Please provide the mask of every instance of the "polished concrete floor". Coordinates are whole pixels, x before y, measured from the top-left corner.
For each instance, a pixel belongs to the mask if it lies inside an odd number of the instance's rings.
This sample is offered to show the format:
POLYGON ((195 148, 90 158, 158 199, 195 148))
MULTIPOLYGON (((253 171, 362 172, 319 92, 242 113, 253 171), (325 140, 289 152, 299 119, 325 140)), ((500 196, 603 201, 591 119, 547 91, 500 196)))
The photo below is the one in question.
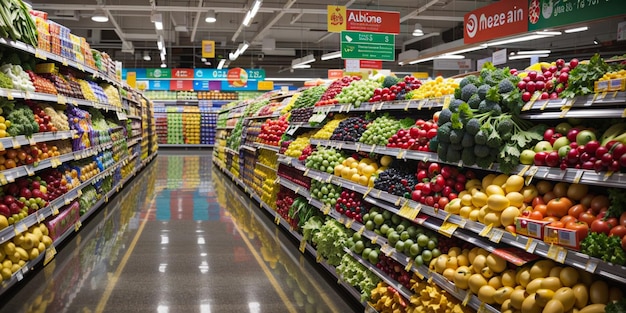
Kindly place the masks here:
POLYGON ((87 222, 77 235, 67 242, 51 262, 21 283, 21 287, 0 296, 0 312, 81 312, 154 312, 158 313, 195 312, 205 313, 214 312, 351 312, 364 311, 353 301, 346 301, 347 295, 337 288, 337 283, 317 270, 314 260, 300 254, 296 245, 244 194, 225 176, 212 167, 210 152, 188 153, 164 152, 87 222))

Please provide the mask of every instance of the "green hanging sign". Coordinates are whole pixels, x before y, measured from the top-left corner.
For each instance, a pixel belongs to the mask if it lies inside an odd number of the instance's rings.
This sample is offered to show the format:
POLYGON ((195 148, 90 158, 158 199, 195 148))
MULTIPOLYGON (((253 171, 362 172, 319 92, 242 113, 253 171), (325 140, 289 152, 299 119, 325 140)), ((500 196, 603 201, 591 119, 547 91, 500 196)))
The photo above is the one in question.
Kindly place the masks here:
POLYGON ((626 5, 624 5, 624 0, 529 0, 529 15, 528 31, 534 31, 541 30, 604 18, 626 14, 626 5))

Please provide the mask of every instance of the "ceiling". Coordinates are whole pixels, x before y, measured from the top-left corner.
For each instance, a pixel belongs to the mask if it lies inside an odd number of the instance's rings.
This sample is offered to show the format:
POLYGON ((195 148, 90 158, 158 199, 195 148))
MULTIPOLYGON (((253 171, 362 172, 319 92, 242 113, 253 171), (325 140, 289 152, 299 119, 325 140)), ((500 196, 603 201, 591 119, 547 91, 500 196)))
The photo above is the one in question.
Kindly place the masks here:
MULTIPOLYGON (((401 32, 396 38, 396 53, 409 49, 424 50, 463 38, 463 14, 496 1, 490 0, 375 0, 334 0, 330 1, 300 0, 264 0, 258 13, 249 27, 242 27, 242 19, 255 0, 62 0, 32 0, 33 8, 48 12, 49 18, 70 28, 73 33, 87 38, 93 48, 106 51, 116 59, 123 62, 125 67, 157 67, 161 64, 157 44, 157 33, 151 20, 152 12, 161 13, 164 26, 163 34, 168 52, 166 64, 170 67, 215 67, 220 59, 208 59, 209 65, 201 61, 200 41, 204 39, 215 40, 217 57, 225 57, 245 40, 251 43, 250 48, 229 66, 250 67, 261 67, 272 77, 283 77, 296 75, 302 77, 325 77, 327 68, 343 68, 343 61, 339 59, 319 61, 321 54, 339 50, 339 35, 326 32, 326 8, 328 4, 345 5, 353 9, 368 9, 400 12, 401 32), (318 60, 312 64, 313 69, 297 69, 294 75, 289 69, 292 59, 314 53, 318 60), (109 21, 105 23, 92 22, 90 18, 97 8, 103 8, 109 17, 109 21), (211 24, 204 21, 208 9, 213 9, 216 13, 217 22, 211 24), (412 32, 416 23, 420 23, 427 36, 413 37, 412 32), (275 49, 263 49, 263 39, 275 39, 275 49), (151 56, 151 61, 144 61, 142 57, 146 50, 151 56), (126 50, 131 52, 122 52, 122 42, 126 50)), ((614 50, 615 54, 626 53, 625 45, 614 42, 618 22, 625 19, 621 17, 590 28, 587 32, 562 36, 558 39, 538 40, 507 47, 517 49, 551 46, 554 51, 561 50, 563 55, 590 50, 594 52, 601 48, 614 50), (604 45, 594 45, 592 40, 600 37, 604 45)), ((394 62, 386 62, 383 67, 398 71, 429 70, 433 63, 400 67, 394 62)), ((478 58, 490 55, 491 50, 482 50, 467 57, 478 58)))

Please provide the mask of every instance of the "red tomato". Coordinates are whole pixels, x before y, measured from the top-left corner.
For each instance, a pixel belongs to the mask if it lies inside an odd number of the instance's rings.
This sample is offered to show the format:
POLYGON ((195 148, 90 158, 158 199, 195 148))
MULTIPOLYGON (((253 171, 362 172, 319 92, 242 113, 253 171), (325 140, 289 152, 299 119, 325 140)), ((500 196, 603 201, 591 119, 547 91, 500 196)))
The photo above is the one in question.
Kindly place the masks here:
POLYGON ((547 205, 547 212, 548 216, 554 216, 560 218, 567 215, 568 211, 573 205, 572 201, 566 197, 562 197, 560 198, 556 198, 549 201, 547 205))
POLYGON ((534 198, 533 198, 532 202, 532 206, 534 207, 541 204, 545 204, 545 202, 542 197, 538 196, 534 198))
POLYGON ((543 215, 538 211, 534 211, 530 213, 529 218, 530 219, 537 220, 541 220, 543 219, 543 215))
POLYGON ((540 204, 536 206, 533 206, 533 211, 538 211, 540 212, 542 216, 547 216, 547 206, 544 204, 540 204))
MULTIPOLYGON (((565 223, 564 223, 560 221, 554 221, 549 224, 549 226, 550 226, 558 228, 563 228, 565 227, 565 223)), ((553 217, 547 217, 544 219, 548 219, 553 217)))
POLYGON ((576 222, 579 220, 575 217, 570 215, 566 215, 562 217, 560 221, 564 223, 566 225, 570 222, 576 222))
POLYGON ((621 238, 625 237, 626 235, 626 227, 622 226, 623 225, 619 225, 612 228, 609 233, 609 236, 617 236, 621 238))
POLYGON ((587 209, 588 208, 584 205, 582 204, 578 204, 573 206, 568 210, 568 215, 573 217, 578 218, 579 217, 581 213, 585 212, 587 209))
POLYGON ((626 212, 623 212, 620 217, 619 222, 620 220, 620 225, 625 226, 626 226, 626 212))
POLYGON ((611 227, 610 226, 607 222, 601 219, 595 219, 591 224, 591 231, 597 233, 604 233, 608 235, 610 232, 611 227))
POLYGON ((615 227, 619 225, 619 220, 616 218, 608 218, 604 220, 611 226, 611 228, 615 227))
POLYGON ((584 212, 579 215, 578 220, 587 224, 587 225, 591 225, 596 218, 592 213, 588 212, 584 212))

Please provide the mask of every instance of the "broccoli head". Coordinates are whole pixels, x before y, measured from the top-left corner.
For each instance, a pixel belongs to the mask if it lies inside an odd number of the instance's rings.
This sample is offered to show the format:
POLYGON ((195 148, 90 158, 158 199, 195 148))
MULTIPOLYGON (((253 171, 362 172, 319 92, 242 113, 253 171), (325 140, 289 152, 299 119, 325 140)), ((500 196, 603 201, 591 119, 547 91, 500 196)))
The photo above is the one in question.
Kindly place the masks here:
POLYGON ((449 146, 449 144, 440 143, 437 148, 437 154, 439 158, 443 161, 447 161, 447 153, 449 146))
POLYGON ((446 123, 450 122, 452 115, 453 114, 451 110, 447 108, 441 111, 439 115, 438 125, 440 126, 446 123))
POLYGON ((434 136, 436 137, 431 138, 429 142, 428 143, 429 151, 434 152, 436 152, 439 145, 439 141, 438 136, 434 136))
POLYGON ((481 145, 486 145, 488 137, 483 130, 480 130, 475 134, 474 139, 475 143, 481 145))
POLYGON ((515 87, 511 81, 507 79, 503 79, 498 85, 499 92, 500 94, 504 94, 512 91, 516 88, 515 87))
POLYGON ((478 93, 480 100, 485 100, 487 95, 487 93, 491 87, 492 86, 490 86, 486 84, 482 84, 478 89, 478 93))
POLYGON ((463 138, 464 134, 463 130, 461 129, 452 129, 450 133, 450 143, 454 145, 456 145, 460 144, 463 138))
POLYGON ((468 102, 467 102, 472 109, 478 109, 480 103, 482 99, 480 98, 479 94, 474 94, 469 98, 468 102))
POLYGON ((477 93, 477 87, 473 84, 468 84, 461 89, 461 98, 462 100, 467 102, 470 98, 473 95, 477 93))
POLYGON ((470 166, 476 163, 476 157, 474 153, 474 149, 473 147, 471 148, 464 148, 462 152, 461 153, 461 161, 462 159, 464 165, 470 166))
POLYGON ((479 83, 479 81, 478 77, 472 75, 464 78, 463 78, 459 84, 459 87, 462 88, 469 84, 475 84, 475 85, 479 83))
POLYGON ((383 82, 383 86, 386 88, 388 88, 394 86, 398 81, 398 79, 396 77, 392 76, 386 76, 383 82))
POLYGON ((462 139, 461 144, 462 147, 465 148, 473 147, 475 143, 474 140, 474 136, 468 133, 465 133, 462 139))
POLYGON ((459 107, 462 103, 465 103, 462 100, 458 99, 453 99, 450 104, 448 108, 454 113, 456 113, 459 107))
POLYGON ((483 145, 478 144, 474 146, 474 153, 477 158, 477 163, 478 161, 478 159, 487 157, 490 153, 489 147, 483 145))
POLYGON ((465 131, 471 135, 473 136, 477 134, 479 131, 481 126, 479 121, 477 119, 473 118, 469 120, 465 126, 465 131))
POLYGON ((437 130, 437 138, 438 136, 440 142, 443 143, 449 143, 450 141, 450 135, 452 128, 451 122, 447 122, 439 127, 437 130))
POLYGON ((447 156, 447 160, 445 161, 455 163, 460 161, 461 159, 461 151, 453 148, 456 145, 450 145, 448 148, 446 158, 447 156))
POLYGON ((513 121, 509 118, 506 118, 498 123, 497 128, 498 133, 501 135, 509 133, 513 131, 514 125, 513 121))

